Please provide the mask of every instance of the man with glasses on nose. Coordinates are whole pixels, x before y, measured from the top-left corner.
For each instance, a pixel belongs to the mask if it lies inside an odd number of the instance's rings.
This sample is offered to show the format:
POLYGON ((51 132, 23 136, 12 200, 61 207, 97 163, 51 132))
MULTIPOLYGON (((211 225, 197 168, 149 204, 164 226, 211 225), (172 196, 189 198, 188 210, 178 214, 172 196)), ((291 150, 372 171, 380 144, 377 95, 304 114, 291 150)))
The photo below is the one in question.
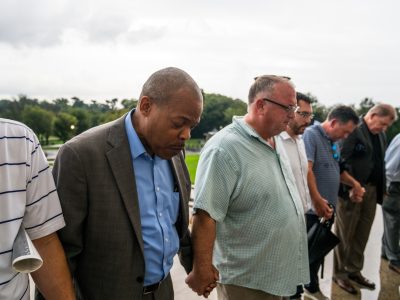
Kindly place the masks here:
MULTIPOLYGON (((363 194, 361 185, 356 181, 345 171, 340 167, 339 162, 340 155, 338 147, 336 143, 339 139, 345 138, 355 129, 358 122, 358 117, 351 107, 341 105, 335 107, 329 112, 326 120, 322 123, 311 126, 306 129, 303 136, 308 162, 308 171, 307 180, 312 202, 312 209, 306 212, 307 230, 309 230, 315 223, 319 222, 320 217, 327 219, 332 218, 338 195, 340 181, 345 182, 354 189, 354 199, 359 200, 359 195, 363 194)), ((319 284, 318 271, 324 259, 320 260, 310 264, 310 284, 306 285, 304 293, 305 299, 322 300, 330 299, 320 291, 319 284)))
MULTIPOLYGON (((289 121, 286 131, 284 131, 278 135, 276 140, 277 144, 277 151, 280 155, 282 159, 288 161, 290 165, 303 207, 305 214, 311 207, 311 200, 307 182, 308 162, 305 150, 304 142, 301 136, 310 124, 313 118, 313 110, 311 104, 311 99, 307 95, 297 92, 296 94, 298 109, 295 113, 295 117, 289 121)), ((301 299, 301 295, 303 291, 302 286, 299 286, 296 294, 290 297, 290 299, 301 299)))
POLYGON ((249 91, 248 113, 242 117, 234 117, 233 122, 213 136, 202 149, 196 175, 193 226, 193 235, 194 259, 193 270, 186 280, 190 287, 199 294, 204 294, 205 289, 214 279, 214 265, 220 274, 217 289, 219 299, 239 300, 278 299, 295 294, 297 285, 309 282, 306 233, 303 209, 290 169, 290 165, 281 160, 277 153, 274 136, 285 130, 287 125, 295 116, 297 109, 295 90, 292 83, 286 78, 268 75, 256 78, 249 91))

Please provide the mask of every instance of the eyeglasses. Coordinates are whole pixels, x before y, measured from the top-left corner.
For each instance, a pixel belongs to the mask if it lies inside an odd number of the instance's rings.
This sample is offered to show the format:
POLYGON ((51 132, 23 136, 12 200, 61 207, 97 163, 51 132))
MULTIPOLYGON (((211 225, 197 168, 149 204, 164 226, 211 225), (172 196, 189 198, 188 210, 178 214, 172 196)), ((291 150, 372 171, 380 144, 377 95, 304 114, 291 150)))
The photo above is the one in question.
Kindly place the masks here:
POLYGON ((296 112, 298 110, 299 106, 295 105, 289 105, 287 106, 283 104, 277 102, 269 99, 267 98, 262 98, 263 101, 266 101, 274 104, 281 107, 282 108, 288 113, 296 112))
POLYGON ((305 119, 308 118, 314 119, 312 118, 314 118, 314 114, 309 112, 301 111, 298 110, 295 112, 305 119))
POLYGON ((337 145, 333 143, 332 142, 331 146, 333 157, 336 161, 339 161, 340 157, 340 156, 337 145))

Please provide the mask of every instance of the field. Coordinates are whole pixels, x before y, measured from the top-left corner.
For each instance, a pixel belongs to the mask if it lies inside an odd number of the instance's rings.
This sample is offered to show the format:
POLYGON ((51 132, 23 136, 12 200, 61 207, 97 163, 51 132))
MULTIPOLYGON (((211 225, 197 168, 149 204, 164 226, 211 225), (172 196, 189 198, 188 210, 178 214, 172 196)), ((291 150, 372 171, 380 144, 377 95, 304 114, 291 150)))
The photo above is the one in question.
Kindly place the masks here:
POLYGON ((186 153, 186 157, 185 159, 190 175, 191 183, 194 184, 196 171, 199 158, 199 153, 186 153))

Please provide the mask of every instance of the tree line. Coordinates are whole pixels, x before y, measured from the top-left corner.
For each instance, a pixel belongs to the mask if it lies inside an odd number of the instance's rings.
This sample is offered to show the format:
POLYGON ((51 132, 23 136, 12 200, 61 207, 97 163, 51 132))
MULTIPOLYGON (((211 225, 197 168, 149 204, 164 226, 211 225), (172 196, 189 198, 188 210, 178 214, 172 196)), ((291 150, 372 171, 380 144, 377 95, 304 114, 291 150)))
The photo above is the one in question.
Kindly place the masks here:
MULTIPOLYGON (((0 117, 7 118, 23 122, 34 130, 43 145, 49 144, 49 137, 54 136, 64 142, 76 135, 90 128, 118 118, 136 106, 138 99, 126 99, 120 100, 116 98, 107 100, 103 103, 93 100, 86 102, 74 96, 70 99, 62 98, 58 98, 50 101, 31 98, 25 95, 20 95, 13 99, 0 99, 0 117)), ((211 93, 204 93, 204 110, 200 124, 192 131, 192 138, 203 139, 206 133, 213 130, 218 130, 231 122, 234 115, 244 115, 247 110, 247 104, 239 99, 234 99, 223 95, 211 93)), ((316 120, 323 121, 331 107, 321 104, 315 96, 308 94, 313 101, 312 106, 313 106, 316 120)), ((366 98, 361 100, 358 105, 352 105, 359 115, 363 114, 376 103, 370 98, 366 98)), ((400 132, 400 121, 399 120, 386 132, 390 141, 396 134, 400 132)), ((396 111, 400 111, 399 106, 396 111)))

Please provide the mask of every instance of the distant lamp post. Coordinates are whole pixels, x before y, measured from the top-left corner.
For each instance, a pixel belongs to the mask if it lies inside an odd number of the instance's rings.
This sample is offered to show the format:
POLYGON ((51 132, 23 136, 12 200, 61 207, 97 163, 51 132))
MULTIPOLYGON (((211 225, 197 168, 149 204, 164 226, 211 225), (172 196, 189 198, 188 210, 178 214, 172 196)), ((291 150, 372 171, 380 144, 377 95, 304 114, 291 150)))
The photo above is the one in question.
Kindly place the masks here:
POLYGON ((75 125, 72 124, 70 127, 71 130, 74 130, 75 129, 75 125))

